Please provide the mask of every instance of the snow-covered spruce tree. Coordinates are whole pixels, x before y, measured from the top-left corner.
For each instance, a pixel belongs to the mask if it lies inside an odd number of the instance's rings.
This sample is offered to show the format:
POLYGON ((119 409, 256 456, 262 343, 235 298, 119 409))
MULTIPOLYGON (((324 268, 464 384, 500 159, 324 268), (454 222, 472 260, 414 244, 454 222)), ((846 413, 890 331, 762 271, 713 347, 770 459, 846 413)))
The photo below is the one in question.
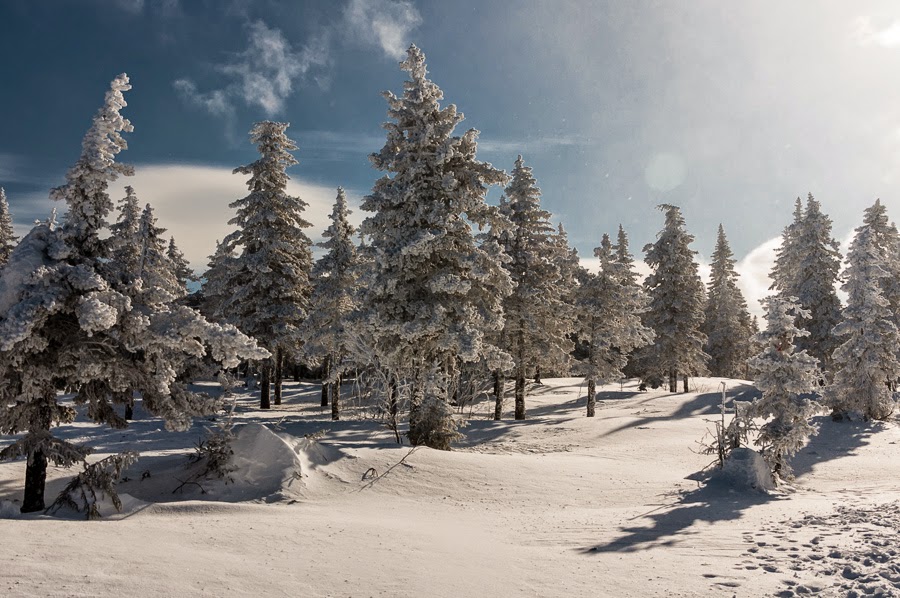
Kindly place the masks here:
POLYGON ((588 388, 587 417, 595 417, 596 382, 605 383, 624 377, 623 370, 631 352, 652 342, 654 335, 653 331, 642 324, 641 316, 647 309, 648 299, 641 288, 633 282, 627 264, 618 261, 608 235, 603 234, 601 246, 595 249, 595 256, 601 260, 598 274, 587 277, 579 288, 576 303, 577 314, 576 331, 579 342, 587 348, 586 370, 585 374, 588 388))
POLYGON ((125 186, 126 196, 119 201, 119 214, 116 223, 109 225, 111 233, 109 244, 109 249, 116 266, 116 270, 120 273, 122 284, 133 284, 139 276, 142 251, 140 237, 141 211, 138 198, 133 187, 125 186))
POLYGON ((217 240, 215 252, 208 258, 207 269, 202 276, 202 291, 203 299, 200 307, 201 311, 209 320, 222 321, 226 319, 227 315, 223 313, 222 304, 230 295, 228 283, 232 276, 232 272, 236 262, 236 256, 234 251, 228 249, 224 242, 217 240))
POLYGON ((314 285, 309 315, 302 327, 303 335, 307 340, 303 350, 313 358, 321 358, 323 363, 323 400, 330 399, 333 420, 340 420, 340 390, 343 362, 348 353, 350 343, 348 325, 357 303, 358 293, 359 262, 353 238, 355 230, 348 220, 349 213, 345 192, 342 188, 338 188, 336 200, 330 217, 332 222, 323 234, 325 240, 318 245, 327 250, 313 268, 314 285))
MULTIPOLYGON (((833 353, 833 362, 836 369, 832 383, 825 391, 826 402, 832 407, 834 419, 843 419, 859 413, 865 420, 885 420, 894 410, 895 399, 892 387, 900 374, 900 365, 897 355, 900 338, 888 300, 884 296, 882 281, 891 275, 883 248, 879 247, 875 231, 869 222, 857 228, 847 256, 846 281, 842 287, 847 294, 847 304, 843 311, 843 320, 835 329, 835 334, 846 339, 833 353)), ((866 211, 866 219, 870 221, 881 206, 877 204, 866 211)))
POLYGON ((527 371, 532 368, 557 368, 566 363, 574 346, 568 335, 574 330, 574 312, 563 299, 567 289, 563 264, 568 255, 568 247, 562 248, 550 219, 551 214, 540 206, 541 193, 532 174, 532 168, 525 166, 521 154, 516 161, 511 180, 505 190, 506 200, 504 207, 512 228, 502 237, 502 243, 509 260, 504 264, 515 286, 503 305, 506 319, 504 331, 505 347, 514 360, 515 396, 515 420, 525 419, 526 377, 527 371))
POLYGON ((801 309, 793 299, 774 295, 766 298, 764 304, 767 327, 754 338, 763 345, 763 351, 749 360, 750 368, 756 372, 755 385, 762 393, 762 397, 752 403, 750 416, 769 420, 760 427, 756 443, 761 446, 762 454, 775 475, 783 479, 790 479, 792 475, 787 459, 798 451, 815 431, 809 421, 818 409, 817 403, 811 399, 819 376, 816 359, 803 350, 797 350, 795 344, 798 337, 807 336, 808 332, 797 327, 796 319, 808 317, 808 311, 801 309))
MULTIPOLYGON (((484 203, 488 185, 505 183, 506 174, 476 159, 477 131, 473 129, 453 137, 454 128, 464 119, 454 105, 439 106, 444 93, 427 76, 424 53, 413 44, 400 67, 410 75, 401 97, 384 92, 389 105, 386 144, 369 158, 377 169, 389 173, 376 182, 370 195, 364 198, 362 209, 373 213, 361 224, 373 259, 362 309, 370 338, 394 380, 406 379, 411 390, 411 420, 415 421, 417 409, 426 393, 425 374, 434 366, 450 371, 458 360, 469 363, 485 359, 491 369, 504 361, 500 350, 486 342, 486 336, 503 326, 502 300, 511 290, 511 282, 501 264, 501 250, 495 241, 478 241, 471 224, 484 227, 497 217, 497 210, 484 203)), ((424 439, 413 433, 409 440, 417 445, 424 439)))
POLYGON ((223 240, 225 255, 237 251, 241 252, 228 268, 227 291, 219 306, 219 316, 256 339, 273 354, 273 358, 264 363, 261 369, 261 409, 270 409, 269 378, 274 365, 274 404, 281 403, 282 364, 286 352, 296 351, 303 343, 298 329, 307 316, 312 288, 310 277, 313 262, 310 239, 303 231, 311 225, 303 217, 307 202, 288 194, 286 189, 289 178, 285 170, 298 162, 290 152, 298 148, 285 132, 289 124, 265 121, 255 124, 250 133, 251 141, 257 145, 261 158, 248 165, 236 168, 233 172, 251 176, 248 181, 249 195, 230 204, 238 213, 228 223, 238 228, 223 240))
POLYGON ((186 288, 177 277, 174 266, 167 256, 166 245, 162 235, 167 229, 155 226, 157 221, 154 215, 151 205, 147 204, 143 210, 139 224, 138 235, 140 254, 138 270, 138 276, 142 283, 142 292, 156 294, 150 301, 161 303, 169 303, 184 296, 187 292, 186 288))
MULTIPOLYGON (((866 210, 864 214, 863 226, 869 228, 873 237, 873 242, 885 260, 882 266, 888 272, 888 276, 880 278, 880 283, 884 296, 888 301, 893 323, 900 329, 900 235, 894 223, 889 222, 885 206, 877 199, 875 204, 866 210)), ((895 382, 891 384, 896 389, 895 382)))
POLYGON ((782 249, 779 253, 772 274, 773 284, 771 288, 783 297, 797 297, 802 307, 810 312, 810 317, 799 324, 811 334, 798 339, 798 349, 804 349, 819 360, 821 369, 829 379, 832 371, 831 361, 834 349, 841 343, 832 330, 841 320, 841 305, 837 293, 836 284, 839 278, 841 260, 838 243, 832 238, 832 220, 821 211, 820 203, 809 193, 801 219, 796 221, 797 213, 795 209, 795 223, 786 229, 782 249))
POLYGON ((18 240, 15 234, 7 200, 4 188, 0 187, 0 269, 7 262, 18 240))
POLYGON ((168 246, 166 251, 166 255, 172 267, 172 271, 180 286, 184 288, 186 293, 188 283, 199 281, 193 270, 190 266, 183 253, 176 245, 174 237, 170 237, 168 246))
POLYGON ((708 289, 703 330, 707 337, 705 351, 710 357, 708 365, 710 374, 717 377, 736 378, 747 378, 747 360, 750 356, 750 317, 744 297, 737 283, 738 275, 734 268, 735 262, 721 223, 719 227, 716 246, 712 256, 710 279, 708 289))
POLYGON ((642 362, 649 371, 668 376, 670 392, 676 392, 679 373, 684 377, 684 392, 688 392, 688 376, 705 373, 708 356, 702 351, 707 339, 702 330, 705 300, 704 287, 698 273, 699 268, 695 260, 696 252, 688 247, 695 237, 686 232, 684 219, 679 208, 673 205, 663 204, 658 207, 666 214, 665 224, 656 241, 644 247, 645 261, 653 271, 645 280, 645 288, 650 298, 649 308, 643 322, 655 331, 655 341, 642 352, 642 362))
POLYGON ((114 79, 105 101, 83 141, 81 158, 67 172, 66 183, 52 191, 51 197, 66 201, 68 209, 63 225, 57 228, 52 221, 37 225, 17 246, 0 276, 0 434, 24 434, 0 453, 0 459, 27 458, 23 513, 44 509, 44 490, 48 460, 62 467, 82 461, 88 450, 52 436, 51 425, 74 420, 75 409, 56 400, 58 390, 73 394, 76 405, 87 405, 87 415, 97 422, 121 428, 127 424, 112 407, 130 400, 132 389, 141 392, 145 409, 164 418, 169 429, 186 429, 194 415, 209 414, 218 402, 175 381, 186 365, 208 354, 223 367, 233 367, 240 359, 263 358, 267 353, 233 327, 211 324, 192 309, 150 302, 143 294, 132 295, 134 287, 122 284, 103 234, 112 205, 107 190, 109 183, 132 169, 115 162, 115 156, 127 146, 120 132, 133 130, 130 123, 118 111, 126 105, 122 93, 130 88, 126 74, 114 79))

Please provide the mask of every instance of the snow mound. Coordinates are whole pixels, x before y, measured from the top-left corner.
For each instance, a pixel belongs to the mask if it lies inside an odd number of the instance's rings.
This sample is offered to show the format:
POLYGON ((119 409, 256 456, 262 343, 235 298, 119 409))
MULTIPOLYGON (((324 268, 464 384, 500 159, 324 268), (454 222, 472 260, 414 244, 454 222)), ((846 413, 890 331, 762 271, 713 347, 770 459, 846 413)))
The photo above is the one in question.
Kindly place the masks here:
POLYGON ((732 450, 722 469, 714 473, 710 478, 710 482, 722 484, 738 490, 748 490, 769 491, 775 488, 774 482, 768 465, 759 453, 751 449, 742 447, 732 450))
POLYGON ((297 451, 282 437, 263 425, 252 423, 237 427, 232 445, 233 454, 231 465, 234 469, 229 476, 232 483, 226 485, 227 494, 231 495, 244 494, 256 497, 269 497, 289 488, 296 481, 301 479, 303 467, 297 451))
POLYGON ((20 514, 20 506, 11 501, 0 500, 0 519, 11 519, 18 518, 20 514))

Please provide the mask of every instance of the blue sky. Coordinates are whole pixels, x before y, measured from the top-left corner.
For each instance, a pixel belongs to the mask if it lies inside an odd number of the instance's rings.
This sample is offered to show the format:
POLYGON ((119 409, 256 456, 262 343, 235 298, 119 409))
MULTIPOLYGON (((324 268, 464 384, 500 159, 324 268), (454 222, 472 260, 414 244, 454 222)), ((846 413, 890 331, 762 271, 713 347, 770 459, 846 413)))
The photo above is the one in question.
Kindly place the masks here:
POLYGON ((404 77, 396 65, 410 41, 425 50, 431 77, 466 116, 465 126, 481 130, 480 157, 507 171, 521 152, 544 190, 544 204, 566 228, 583 258, 621 222, 629 233, 635 253, 655 236, 663 220, 654 207, 663 202, 681 205, 701 256, 710 254, 721 221, 746 274, 745 288, 752 302, 760 292, 774 240, 790 219, 794 198, 812 191, 835 221, 835 235, 843 241, 877 196, 896 214, 900 199, 900 6, 891 1, 856 3, 827 0, 728 2, 715 1, 467 0, 77 0, 4 0, 0 5, 0 179, 20 229, 49 212, 48 188, 60 184, 111 78, 124 71, 133 79, 125 113, 136 128, 121 159, 138 168, 133 183, 198 268, 227 229, 228 203, 244 194, 243 180, 229 171, 256 158, 246 138, 252 123, 266 118, 290 122, 300 164, 291 170, 295 191, 309 201, 314 238, 321 233, 337 186, 342 184, 356 203, 377 177, 366 156, 381 147, 386 107, 381 90, 401 91, 404 77))

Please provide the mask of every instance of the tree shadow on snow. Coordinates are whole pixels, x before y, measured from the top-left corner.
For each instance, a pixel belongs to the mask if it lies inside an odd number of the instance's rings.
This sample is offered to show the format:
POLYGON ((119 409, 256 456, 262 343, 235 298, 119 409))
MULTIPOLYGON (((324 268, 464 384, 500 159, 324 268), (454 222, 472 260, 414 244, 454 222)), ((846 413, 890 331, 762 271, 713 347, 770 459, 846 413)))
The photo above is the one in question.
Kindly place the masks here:
POLYGON ((833 422, 830 416, 820 416, 812 419, 818 429, 818 433, 810 439, 809 443, 791 459, 791 465, 797 478, 812 472, 815 466, 831 460, 856 454, 857 450, 869 444, 872 436, 888 428, 889 424, 882 422, 849 421, 833 422))
POLYGON ((742 491, 717 483, 712 483, 696 490, 684 493, 676 503, 663 506, 633 519, 650 520, 649 525, 622 526, 619 531, 623 534, 607 542, 579 549, 582 554, 614 552, 635 552, 660 547, 667 547, 676 545, 688 537, 702 533, 699 529, 693 532, 690 528, 699 522, 711 523, 739 519, 746 509, 775 500, 780 500, 782 496, 751 490, 742 491))

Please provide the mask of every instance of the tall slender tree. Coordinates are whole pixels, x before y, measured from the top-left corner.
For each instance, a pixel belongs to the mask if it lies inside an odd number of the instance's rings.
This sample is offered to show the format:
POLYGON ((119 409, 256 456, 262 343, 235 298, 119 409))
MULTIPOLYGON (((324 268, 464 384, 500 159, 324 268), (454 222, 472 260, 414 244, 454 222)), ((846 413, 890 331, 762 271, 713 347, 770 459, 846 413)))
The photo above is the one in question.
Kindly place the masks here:
POLYGON ((890 416, 894 408, 893 386, 900 375, 900 362, 897 355, 900 338, 888 300, 885 296, 883 281, 892 275, 891 268, 879 238, 881 210, 880 202, 866 210, 865 223, 857 229, 847 257, 846 280, 842 288, 847 294, 847 304, 843 311, 843 320, 834 330, 835 334, 846 339, 834 352, 833 359, 836 369, 833 382, 826 390, 826 400, 833 410, 833 419, 843 419, 857 413, 867 420, 883 420, 890 416))
POLYGON ((140 276, 141 249, 140 228, 141 211, 138 198, 133 186, 125 186, 126 196, 119 201, 119 215, 116 223, 110 225, 110 251, 125 284, 133 284, 140 276))
POLYGON ((305 351, 312 356, 320 358, 324 361, 323 386, 323 397, 330 401, 333 421, 340 419, 340 390, 343 362, 349 351, 350 339, 349 321, 356 307, 358 296, 359 261, 353 238, 355 230, 348 220, 350 213, 343 188, 338 188, 336 200, 331 215, 331 223, 323 234, 325 241, 318 245, 327 251, 316 263, 313 269, 315 285, 312 295, 310 313, 303 327, 304 335, 307 339, 305 351))
POLYGON ((14 231, 12 219, 10 214, 9 207, 4 188, 0 186, 0 267, 2 267, 8 260, 12 251, 17 243, 18 239, 14 231))
POLYGON ((574 328, 573 314, 569 304, 563 300, 571 283, 567 278, 566 266, 569 255, 568 247, 563 247, 549 219, 551 214, 540 206, 541 193, 530 167, 526 166, 521 155, 516 160, 511 181, 505 190, 506 196, 505 208, 511 227, 504 240, 504 247, 509 259, 505 265, 515 285, 512 293, 504 303, 506 322, 504 333, 507 348, 515 363, 515 419, 525 419, 526 373, 530 368, 557 367, 565 363, 574 346, 569 337, 574 328))
POLYGON ((731 378, 742 378, 747 376, 747 360, 750 356, 750 317, 744 297, 737 283, 738 275, 734 267, 735 261, 723 228, 720 223, 715 250, 712 255, 711 271, 709 280, 703 330, 707 336, 705 351, 710 357, 709 367, 710 375, 731 378))
POLYGON ((186 290, 189 282, 194 282, 199 281, 197 277, 183 253, 176 245, 174 237, 170 237, 168 246, 166 252, 166 256, 172 265, 173 271, 180 285, 186 290))
MULTIPOLYGON (((362 224, 373 260, 363 305, 369 333, 392 377, 410 379, 412 420, 425 393, 441 392, 430 383, 427 374, 436 368, 445 378, 458 359, 470 363, 487 357, 493 363, 503 356, 486 341, 486 336, 503 325, 501 302, 512 286, 500 262, 500 247, 493 242, 478 243, 470 222, 485 227, 498 215, 485 201, 487 186, 506 182, 506 174, 476 159, 478 132, 473 129, 457 137, 452 133, 463 118, 454 105, 440 106, 444 94, 427 76, 424 53, 413 44, 400 68, 409 74, 402 97, 384 92, 389 106, 386 144, 369 158, 377 169, 389 173, 376 182, 370 195, 365 197, 361 208, 372 213, 362 224)), ((410 437, 414 445, 423 439, 410 437)))
POLYGON ((650 297, 650 305, 645 318, 645 324, 655 331, 655 341, 643 353, 644 366, 668 375, 670 391, 676 392, 679 373, 684 378, 684 392, 688 392, 688 376, 705 373, 708 356, 702 351, 707 339, 702 330, 705 300, 703 284, 699 275, 699 267, 695 260, 696 251, 689 248, 695 237, 686 231, 684 219, 678 206, 663 204, 658 208, 665 213, 665 224, 655 243, 647 244, 644 248, 646 262, 653 272, 646 279, 645 288, 650 297))
POLYGON ((231 290, 219 306, 219 315, 259 341, 274 356, 261 367, 261 409, 270 408, 270 375, 274 369, 274 402, 277 406, 281 401, 282 363, 286 352, 296 350, 302 343, 299 327, 307 316, 312 288, 310 277, 313 262, 310 240, 303 230, 311 224, 303 218, 306 202, 287 193, 288 176, 285 170, 298 162, 291 153, 298 148, 285 132, 289 124, 264 121, 255 124, 250 133, 251 142, 257 145, 261 158, 250 164, 236 168, 233 173, 248 175, 249 195, 230 204, 238 212, 228 223, 238 228, 224 239, 223 253, 241 252, 228 269, 227 287, 231 290))
POLYGON ((124 284, 106 240, 107 217, 114 206, 107 193, 109 183, 121 175, 131 174, 131 169, 114 161, 118 153, 127 147, 121 133, 132 130, 131 123, 118 112, 126 105, 122 93, 131 88, 126 74, 116 78, 82 143, 82 155, 66 174, 66 183, 52 191, 52 198, 66 201, 68 212, 61 228, 52 222, 36 225, 15 249, 0 277, 0 434, 24 434, 0 452, 0 460, 27 457, 23 512, 43 510, 47 462, 67 467, 83 459, 88 450, 52 435, 52 425, 72 421, 76 413, 70 404, 57 401, 58 388, 72 394, 76 404, 87 405, 87 415, 96 422, 123 428, 126 424, 112 406, 130 401, 132 389, 141 392, 145 409, 164 418, 168 428, 187 429, 193 415, 207 414, 216 409, 219 402, 176 381, 179 373, 207 354, 224 367, 233 367, 242 358, 261 358, 267 353, 234 328, 209 323, 191 308, 162 304, 124 284))

